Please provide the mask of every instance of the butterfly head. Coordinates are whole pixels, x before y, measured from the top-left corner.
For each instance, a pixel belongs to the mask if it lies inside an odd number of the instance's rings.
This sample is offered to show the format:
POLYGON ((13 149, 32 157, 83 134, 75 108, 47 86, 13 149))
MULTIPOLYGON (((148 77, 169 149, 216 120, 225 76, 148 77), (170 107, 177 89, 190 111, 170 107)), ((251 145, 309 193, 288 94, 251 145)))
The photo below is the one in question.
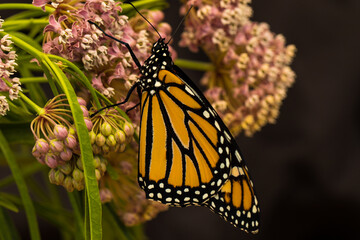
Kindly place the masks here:
POLYGON ((165 39, 163 38, 159 38, 158 41, 153 44, 152 51, 153 54, 159 55, 165 52, 168 52, 168 46, 166 42, 165 44, 165 39))

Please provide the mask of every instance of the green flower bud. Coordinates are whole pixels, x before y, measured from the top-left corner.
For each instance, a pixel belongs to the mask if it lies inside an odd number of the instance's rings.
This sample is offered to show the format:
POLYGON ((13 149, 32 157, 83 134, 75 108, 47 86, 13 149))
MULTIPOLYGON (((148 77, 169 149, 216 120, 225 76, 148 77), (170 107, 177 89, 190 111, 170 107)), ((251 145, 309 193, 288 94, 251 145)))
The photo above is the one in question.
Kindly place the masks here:
POLYGON ((55 169, 51 169, 48 174, 50 183, 55 184, 56 184, 55 176, 56 170, 55 169))
POLYGON ((115 138, 117 142, 121 144, 125 142, 126 141, 126 137, 124 132, 121 130, 117 130, 114 135, 115 138))
POLYGON ((66 175, 69 175, 71 173, 73 169, 70 163, 67 163, 63 165, 59 165, 58 168, 58 169, 66 175))
POLYGON ((99 168, 101 163, 101 160, 99 156, 94 156, 94 157, 93 161, 94 165, 95 168, 99 168))
POLYGON ((113 129, 111 125, 107 122, 104 122, 101 126, 100 132, 105 136, 108 136, 112 133, 113 129))
POLYGON ((72 182, 72 178, 71 176, 67 176, 64 180, 63 185, 68 192, 72 192, 74 189, 73 183, 72 182))
POLYGON ((74 180, 77 181, 82 181, 84 178, 84 173, 80 170, 77 168, 76 167, 73 171, 72 175, 74 180))
POLYGON ((97 155, 97 154, 101 154, 102 149, 100 148, 102 147, 100 147, 95 144, 92 145, 93 153, 97 155))
POLYGON ((80 181, 76 181, 74 178, 72 182, 74 187, 74 188, 79 191, 83 190, 85 187, 84 180, 80 181))
POLYGON ((55 184, 57 185, 61 185, 63 182, 65 177, 63 173, 61 171, 57 170, 55 173, 55 184))
POLYGON ((110 147, 115 147, 117 143, 117 142, 114 135, 109 135, 106 140, 106 144, 110 147))
POLYGON ((94 131, 90 131, 89 133, 91 144, 94 144, 96 140, 96 135, 94 131))
POLYGON ((77 168, 78 168, 83 171, 84 169, 83 168, 83 164, 80 158, 78 158, 76 162, 76 164, 77 168))
POLYGON ((100 165, 100 169, 99 169, 102 174, 104 174, 105 173, 107 168, 105 163, 102 162, 100 165))
POLYGON ((106 138, 105 140, 104 134, 103 136, 100 132, 98 135, 97 133, 96 140, 96 145, 100 147, 101 147, 105 144, 106 138))
POLYGON ((97 181, 99 181, 100 180, 102 175, 101 174, 99 170, 97 169, 95 169, 95 173, 97 181))
POLYGON ((105 154, 109 153, 111 149, 107 144, 104 145, 100 148, 102 148, 102 152, 105 154))

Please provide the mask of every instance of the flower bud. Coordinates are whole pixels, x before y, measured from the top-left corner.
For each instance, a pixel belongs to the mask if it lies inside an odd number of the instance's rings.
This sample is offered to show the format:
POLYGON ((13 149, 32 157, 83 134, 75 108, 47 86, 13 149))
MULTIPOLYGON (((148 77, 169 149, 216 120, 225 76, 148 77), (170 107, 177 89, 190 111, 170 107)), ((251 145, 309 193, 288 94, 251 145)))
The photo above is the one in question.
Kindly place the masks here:
POLYGON ((103 149, 95 144, 92 145, 93 152, 95 155, 100 154, 102 150, 103 149))
POLYGON ((76 139, 75 135, 69 134, 65 140, 64 143, 66 144, 64 145, 71 149, 75 149, 78 145, 77 139, 76 139))
POLYGON ((60 171, 58 169, 55 173, 55 184, 60 185, 62 184, 65 178, 64 174, 60 171))
POLYGON ((56 139, 52 139, 50 142, 50 148, 53 152, 57 153, 55 152, 62 152, 64 148, 64 143, 61 141, 56 139))
POLYGON ((74 126, 71 126, 68 131, 69 131, 69 135, 76 135, 76 130, 74 126))
POLYGON ((106 144, 110 147, 115 147, 117 143, 116 139, 115 139, 114 135, 109 135, 106 140, 106 144))
POLYGON ((96 139, 96 135, 94 131, 90 131, 89 134, 91 144, 94 144, 96 139))
POLYGON ((91 130, 93 126, 93 124, 90 118, 89 117, 85 117, 84 119, 86 126, 89 132, 90 130, 91 132, 91 130))
POLYGON ((113 195, 111 191, 107 188, 102 188, 102 190, 101 188, 99 192, 100 194, 100 198, 102 203, 106 203, 111 201, 113 197, 113 195))
POLYGON ((36 158, 40 157, 42 155, 37 149, 35 144, 34 147, 32 149, 32 155, 36 158))
POLYGON ((106 154, 110 152, 110 147, 106 144, 101 147, 103 153, 106 154))
POLYGON ((39 162, 44 165, 45 165, 45 155, 41 155, 35 159, 39 160, 37 161, 39 162))
POLYGON ((103 175, 106 171, 107 168, 105 163, 102 162, 100 165, 100 168, 99 169, 102 174, 103 175))
POLYGON ((87 103, 86 102, 83 98, 79 97, 77 97, 78 103, 81 105, 86 107, 87 103))
POLYGON ((68 161, 72 158, 73 154, 71 150, 72 149, 70 149, 66 147, 65 147, 63 151, 60 154, 60 159, 64 161, 68 161))
POLYGON ((117 142, 121 144, 125 142, 126 138, 125 133, 121 130, 117 130, 114 135, 115 138, 117 142))
POLYGON ((87 106, 80 105, 81 109, 83 113, 84 118, 85 117, 89 117, 89 113, 86 107, 87 106))
POLYGON ((132 137, 134 133, 134 129, 133 125, 128 122, 126 122, 125 121, 124 126, 123 128, 125 133, 127 137, 132 137))
POLYGON ((96 140, 96 145, 100 147, 102 147, 105 143, 105 138, 100 132, 98 135, 97 133, 96 140))
POLYGON ((76 167, 73 171, 72 175, 74 180, 77 181, 82 181, 84 177, 84 173, 82 171, 77 168, 76 167))
POLYGON ((45 156, 45 160, 46 166, 47 164, 50 168, 54 168, 57 167, 58 164, 57 159, 58 157, 54 154, 52 152, 48 152, 45 156))
POLYGON ((81 158, 78 158, 76 162, 76 164, 77 168, 81 170, 81 171, 85 170, 83 168, 83 166, 81 158))
POLYGON ((41 138, 37 140, 34 147, 35 147, 38 152, 41 153, 45 153, 49 151, 49 145, 47 141, 45 139, 41 138))
POLYGON ((83 180, 79 181, 77 181, 74 179, 73 178, 72 182, 75 189, 79 191, 83 190, 85 187, 84 181, 83 180))
POLYGON ((55 137, 59 140, 63 140, 67 137, 68 133, 68 131, 66 127, 62 125, 58 124, 56 125, 55 125, 53 130, 55 137))
POLYGON ((55 184, 56 184, 55 176, 56 170, 55 169, 51 169, 48 174, 49 179, 50 183, 55 184))
POLYGON ((104 122, 101 126, 100 132, 105 136, 107 137, 108 136, 112 133, 113 129, 111 125, 107 122, 104 122))
POLYGON ((63 185, 68 192, 72 192, 74 189, 74 187, 72 181, 72 177, 68 176, 64 179, 63 184, 63 185))
POLYGON ((101 160, 99 156, 94 156, 93 161, 94 166, 95 168, 99 168, 101 163, 101 160))
POLYGON ((73 169, 70 163, 66 163, 66 164, 58 166, 58 169, 66 175, 69 175, 72 171, 73 169))
POLYGON ((100 180, 102 175, 101 174, 99 170, 97 169, 95 169, 95 175, 98 182, 100 180))
POLYGON ((118 152, 124 152, 126 147, 126 144, 121 144, 118 150, 118 152))

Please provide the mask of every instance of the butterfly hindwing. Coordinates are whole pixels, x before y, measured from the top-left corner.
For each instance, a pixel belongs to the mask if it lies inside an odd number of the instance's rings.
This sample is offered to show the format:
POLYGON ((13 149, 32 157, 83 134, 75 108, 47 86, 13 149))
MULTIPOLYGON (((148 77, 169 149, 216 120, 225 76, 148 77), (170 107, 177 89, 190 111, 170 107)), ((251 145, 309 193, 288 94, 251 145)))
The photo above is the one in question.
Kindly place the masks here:
POLYGON ((258 205, 258 201, 255 195, 252 182, 250 179, 247 168, 244 163, 239 152, 236 145, 231 155, 232 159, 232 165, 229 179, 224 184, 218 193, 207 201, 204 205, 210 208, 214 212, 220 215, 224 219, 234 225, 234 226, 251 233, 257 233, 259 228, 259 214, 260 210, 258 205))
POLYGON ((226 136, 222 130, 223 123, 207 101, 205 103, 201 92, 190 85, 183 79, 168 70, 160 70, 158 76, 157 88, 142 92, 141 99, 141 120, 139 162, 139 184, 145 191, 148 198, 170 205, 176 206, 199 205, 215 194, 229 177, 230 165, 230 152, 231 142, 226 140, 226 136))

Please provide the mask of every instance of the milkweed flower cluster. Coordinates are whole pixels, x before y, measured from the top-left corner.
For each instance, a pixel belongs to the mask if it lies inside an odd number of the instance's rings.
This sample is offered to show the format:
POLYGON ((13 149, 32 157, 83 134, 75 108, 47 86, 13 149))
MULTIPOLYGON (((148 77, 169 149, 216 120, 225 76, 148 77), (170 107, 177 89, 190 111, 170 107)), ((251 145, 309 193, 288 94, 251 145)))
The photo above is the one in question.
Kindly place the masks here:
MULTIPOLYGON (((127 48, 119 43, 105 36, 102 31, 88 23, 88 19, 94 22, 108 33, 116 38, 128 43, 140 62, 144 62, 150 54, 152 45, 159 37, 141 16, 137 15, 131 18, 121 14, 122 10, 121 4, 112 0, 89 0, 83 1, 53 0, 49 1, 39 0, 34 0, 33 4, 40 7, 48 6, 56 9, 49 17, 49 23, 44 29, 44 36, 43 52, 60 56, 73 62, 79 63, 83 68, 84 72, 92 82, 92 86, 106 97, 119 101, 123 99, 132 85, 136 82, 139 72, 127 48)), ((127 226, 131 226, 149 220, 155 216, 157 212, 167 209, 165 206, 146 199, 142 191, 136 183, 137 161, 137 155, 133 154, 123 158, 127 153, 137 148, 133 141, 133 135, 138 127, 140 116, 139 111, 130 111, 128 115, 134 124, 133 126, 114 109, 106 109, 91 118, 93 126, 89 133, 96 164, 96 175, 101 177, 99 182, 101 202, 114 202, 117 211, 127 226), (104 173, 111 165, 111 171, 104 173)), ((67 166, 59 164, 49 172, 50 181, 57 184, 65 185, 71 181, 64 182, 70 174, 73 182, 81 178, 81 162, 79 158, 70 165, 77 169, 75 173, 68 174, 67 166)), ((164 15, 161 11, 154 11, 149 10, 141 12, 155 27, 163 38, 171 34, 171 27, 166 23, 162 22, 164 15)), ((129 102, 119 107, 126 109, 135 105, 139 100, 132 96, 129 102)), ((170 48, 173 58, 177 54, 170 48)), ((96 112, 93 107, 90 112, 96 112)), ((73 188, 77 189, 74 183, 73 188)))
POLYGON ((92 130, 90 133, 90 139, 92 147, 94 154, 107 155, 111 153, 124 151, 127 143, 131 142, 134 132, 134 128, 132 124, 118 114, 117 110, 110 108, 112 109, 106 109, 103 113, 93 116, 92 120, 94 123, 92 130))
POLYGON ((186 20, 186 24, 180 45, 189 47, 191 51, 198 51, 199 46, 207 54, 215 66, 213 70, 206 73, 201 82, 210 88, 204 93, 234 135, 243 132, 249 137, 268 123, 275 123, 279 113, 279 109, 288 89, 294 82, 295 74, 289 66, 295 54, 296 49, 294 45, 285 46, 285 37, 280 34, 276 35, 270 31, 268 24, 249 21, 253 11, 248 5, 251 0, 218 0, 210 2, 203 0, 194 0, 187 3, 194 6, 195 11, 191 11, 186 20))
MULTIPOLYGON (((17 77, 12 77, 16 71, 15 69, 17 66, 16 60, 17 56, 16 52, 12 49, 12 42, 9 35, 4 35, 0 40, 0 92, 6 92, 10 100, 16 100, 19 96, 19 92, 22 91, 20 79, 17 77)), ((6 115, 6 112, 9 111, 9 106, 5 96, 0 96, 0 115, 2 116, 6 115)), ((0 18, 0 31, 3 31, 2 26, 4 20, 0 18)))
MULTIPOLYGON (((46 165, 51 168, 49 175, 50 182, 55 184, 64 186, 69 191, 73 191, 74 189, 81 190, 84 188, 84 180, 83 169, 81 164, 79 143, 76 131, 73 125, 73 118, 71 114, 70 108, 64 95, 59 95, 48 102, 44 108, 44 113, 40 114, 31 122, 31 129, 35 139, 35 144, 32 151, 33 156, 41 163, 46 165)), ((91 130, 93 125, 89 117, 89 114, 82 98, 77 98, 83 111, 86 126, 89 131, 91 130)))
MULTIPOLYGON (((87 0, 84 5, 81 1, 51 1, 57 3, 55 12, 49 17, 49 25, 45 27, 45 43, 43 47, 44 52, 61 56, 74 62, 82 62, 85 69, 92 79, 92 83, 93 87, 109 98, 114 97, 116 92, 117 99, 123 98, 127 92, 137 79, 138 72, 137 67, 133 61, 128 50, 123 46, 117 42, 107 37, 98 29, 86 21, 90 20, 96 23, 108 33, 121 40, 128 43, 141 63, 149 56, 152 43, 159 37, 151 32, 154 32, 143 19, 138 16, 130 19, 125 15, 118 15, 122 10, 120 4, 112 0, 103 1, 101 0, 87 0), (67 7, 72 3, 72 8, 67 7), (115 79, 117 83, 113 83, 115 79), (121 87, 117 86, 121 83, 121 87)), ((159 31, 162 36, 166 36, 170 34, 172 28, 166 23, 160 23, 164 17, 162 11, 149 11, 144 13, 145 15, 159 31)), ((133 106, 137 100, 124 105, 124 107, 133 106)), ((138 122, 139 115, 135 115, 135 122, 138 122)), ((44 6, 39 3, 38 6, 44 6)))

